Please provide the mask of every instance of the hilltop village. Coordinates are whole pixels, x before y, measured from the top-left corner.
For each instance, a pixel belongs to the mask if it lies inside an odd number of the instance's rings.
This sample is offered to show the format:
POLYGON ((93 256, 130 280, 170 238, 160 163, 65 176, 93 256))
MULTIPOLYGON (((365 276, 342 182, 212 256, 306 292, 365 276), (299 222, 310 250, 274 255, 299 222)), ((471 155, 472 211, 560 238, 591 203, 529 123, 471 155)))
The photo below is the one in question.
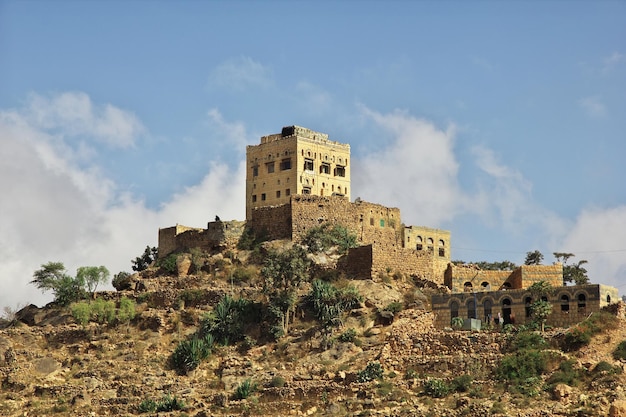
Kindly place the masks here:
POLYGON ((489 322, 500 316, 505 324, 513 322, 524 324, 530 320, 533 296, 528 290, 534 283, 545 281, 557 290, 544 297, 554 306, 546 324, 556 326, 567 326, 581 321, 590 314, 618 300, 617 288, 599 284, 571 286, 563 286, 563 266, 559 262, 552 265, 522 265, 511 271, 489 271, 466 265, 454 265, 451 261, 451 232, 424 226, 406 225, 402 222, 400 209, 360 200, 350 201, 350 145, 328 140, 328 135, 298 126, 287 126, 279 133, 262 137, 258 145, 248 146, 246 152, 246 221, 209 221, 206 230, 178 225, 159 230, 159 257, 194 248, 209 250, 222 246, 235 245, 246 228, 268 240, 288 239, 298 244, 311 228, 324 224, 340 224, 357 236, 358 247, 350 249, 338 267, 350 279, 374 280, 392 270, 407 276, 415 276, 447 287, 449 293, 433 295, 431 300, 437 328, 448 327, 454 317, 489 322))

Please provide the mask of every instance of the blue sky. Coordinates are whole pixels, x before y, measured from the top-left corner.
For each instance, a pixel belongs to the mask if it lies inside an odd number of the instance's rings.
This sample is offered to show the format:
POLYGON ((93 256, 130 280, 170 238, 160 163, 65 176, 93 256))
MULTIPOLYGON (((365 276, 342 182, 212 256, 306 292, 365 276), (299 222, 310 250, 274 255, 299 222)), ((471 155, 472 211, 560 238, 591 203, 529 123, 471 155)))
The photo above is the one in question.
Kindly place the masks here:
POLYGON ((540 249, 551 264, 553 251, 568 251, 587 261, 592 281, 626 287, 626 112, 626 3, 604 1, 508 2, 352 1, 336 2, 238 1, 22 2, 0 0, 0 175, 2 187, 0 230, 0 306, 49 301, 29 283, 33 271, 46 261, 61 260, 72 274, 79 265, 106 265, 112 273, 130 269, 130 259, 140 254, 146 244, 157 245, 157 229, 179 223, 201 227, 218 213, 222 219, 244 219, 244 146, 294 123, 329 134, 332 139, 352 145, 352 197, 401 208, 404 223, 444 228, 452 231, 452 258, 470 261, 505 259, 521 264, 527 251, 540 249))

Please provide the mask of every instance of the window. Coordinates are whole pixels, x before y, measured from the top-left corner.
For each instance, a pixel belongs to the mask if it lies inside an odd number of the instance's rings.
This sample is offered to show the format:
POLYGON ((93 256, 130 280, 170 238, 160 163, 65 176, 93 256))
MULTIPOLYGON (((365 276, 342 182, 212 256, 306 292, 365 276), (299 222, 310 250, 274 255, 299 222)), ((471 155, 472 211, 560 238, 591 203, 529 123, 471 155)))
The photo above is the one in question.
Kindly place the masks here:
POLYGON ((486 281, 485 281, 481 283, 481 287, 486 291, 489 291, 490 289, 490 283, 486 281))
POLYGON ((286 196, 290 196, 290 189, 286 189, 285 192, 286 196))
POLYGON ((476 309, 476 305, 474 301, 475 300, 470 300, 467 304, 467 317, 470 319, 475 319, 477 318, 476 309))
POLYGON ((258 165, 256 165, 252 167, 252 172, 254 177, 258 176, 258 167, 259 169, 258 165))
POLYGON ((308 195, 311 194, 311 188, 309 187, 304 187, 302 191, 302 194, 308 195))
POLYGON ((276 192, 276 198, 280 198, 281 196, 281 191, 279 190, 277 191, 276 192))
POLYGON ((330 174, 330 164, 326 163, 322 163, 320 166, 320 174, 330 174))
POLYGON ((454 301, 450 304, 451 318, 458 317, 459 315, 459 303, 456 301, 454 301))
POLYGON ((492 315, 492 309, 493 305, 492 301, 487 299, 483 303, 484 314, 484 318, 485 322, 489 323, 491 321, 492 315))
POLYGON ((441 246, 438 250, 438 255, 441 257, 445 257, 445 249, 442 247, 441 246))
POLYGON ((282 171, 291 169, 291 158, 287 158, 289 159, 283 159, 280 164, 280 170, 282 171))
POLYGON ((586 309, 586 295, 584 294, 579 294, 578 297, 578 312, 580 313, 584 313, 586 309))
POLYGON ((416 250, 421 251, 423 250, 423 245, 421 243, 417 243, 419 244, 416 244, 416 250))
POLYGON ((532 315, 532 298, 530 297, 526 297, 525 300, 525 316, 526 318, 530 318, 532 315))
POLYGON ((370 218, 370 226, 374 226, 374 218, 370 218))
POLYGON ((384 219, 380 219, 380 227, 384 227, 385 225, 385 221, 384 219))
POLYGON ((262 201, 266 201, 266 194, 264 193, 261 194, 261 199, 262 201))
POLYGON ((345 167, 341 166, 337 166, 334 171, 335 174, 333 175, 341 177, 345 177, 345 167))
POLYGON ((566 295, 562 295, 560 299, 561 301, 561 311, 566 313, 569 312, 569 297, 566 295))
POLYGON ((273 173, 275 170, 274 162, 271 162, 266 164, 267 169, 267 173, 273 173))
POLYGON ((314 166, 313 161, 312 159, 305 159, 304 164, 304 170, 307 171, 312 171, 314 170, 314 166))
POLYGON ((257 195, 252 195, 252 201, 253 203, 257 201, 257 195))
POLYGON ((471 292, 473 287, 472 283, 468 281, 464 283, 464 292, 471 292))

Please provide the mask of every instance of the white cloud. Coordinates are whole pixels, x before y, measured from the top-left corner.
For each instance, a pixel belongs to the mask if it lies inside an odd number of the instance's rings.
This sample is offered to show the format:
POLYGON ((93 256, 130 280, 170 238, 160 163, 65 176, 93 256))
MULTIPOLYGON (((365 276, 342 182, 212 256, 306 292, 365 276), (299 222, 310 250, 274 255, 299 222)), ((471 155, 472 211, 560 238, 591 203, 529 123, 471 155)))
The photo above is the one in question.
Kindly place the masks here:
POLYGON ((457 183, 458 164, 453 151, 455 129, 453 125, 442 131, 428 121, 417 119, 401 111, 385 115, 363 108, 364 115, 392 136, 393 140, 387 148, 366 156, 361 160, 353 161, 352 179, 353 183, 352 198, 359 196, 365 200, 401 208, 404 221, 408 224, 430 225, 435 226, 454 217, 466 200, 457 183))
POLYGON ((595 118, 602 118, 607 115, 607 111, 606 107, 599 96, 591 96, 589 97, 582 98, 577 101, 578 105, 585 111, 588 116, 595 118))
MULTIPOLYGON (((80 145, 73 145, 66 138, 74 134, 77 124, 85 137, 90 138, 101 134, 102 120, 84 116, 88 111, 76 117, 81 123, 68 122, 66 131, 60 120, 69 120, 69 116, 56 116, 67 113, 67 101, 53 96, 44 107, 39 102, 21 111, 0 111, 0 135, 2 139, 0 173, 0 187, 3 191, 3 197, 0 201, 0 233, 3 237, 0 244, 0 306, 14 306, 32 301, 38 305, 51 300, 51 294, 44 295, 29 283, 35 270, 48 261, 62 261, 72 275, 80 265, 105 265, 113 274, 121 270, 130 270, 130 259, 140 254, 146 245, 157 245, 158 228, 179 223, 202 227, 218 213, 223 219, 233 214, 244 219, 245 171, 243 163, 233 172, 227 166, 214 164, 201 182, 174 196, 157 210, 148 209, 143 201, 135 199, 132 195, 120 193, 113 182, 102 175, 96 166, 87 166, 81 155, 80 145), (56 102, 61 108, 53 108, 56 102)), ((83 103, 92 103, 86 95, 79 93, 75 97, 82 97, 83 103)))
POLYGON ((260 63, 255 61, 251 58, 242 56, 237 58, 229 59, 218 66, 209 74, 209 86, 223 87, 238 91, 244 91, 251 87, 257 87, 266 88, 272 84, 272 74, 271 70, 260 63))
POLYGON ((23 114, 31 125, 50 131, 62 130, 65 135, 74 136, 87 136, 113 147, 124 148, 134 145, 135 138, 145 132, 145 128, 133 114, 109 104, 101 105, 94 105, 89 97, 84 92, 68 92, 48 97, 32 93, 27 103, 26 110, 23 114))
POLYGON ((626 205, 609 208, 589 208, 582 211, 577 218, 574 224, 560 242, 560 251, 573 253, 577 256, 572 261, 585 259, 590 262, 584 266, 588 269, 588 274, 592 282, 601 283, 617 286, 622 294, 626 288, 626 205))
POLYGON ((216 134, 225 139, 226 140, 220 140, 219 143, 235 149, 240 153, 245 153, 246 144, 247 145, 252 143, 251 137, 249 138, 244 124, 240 122, 230 122, 226 121, 221 113, 218 109, 213 108, 208 111, 207 114, 210 127, 216 134))

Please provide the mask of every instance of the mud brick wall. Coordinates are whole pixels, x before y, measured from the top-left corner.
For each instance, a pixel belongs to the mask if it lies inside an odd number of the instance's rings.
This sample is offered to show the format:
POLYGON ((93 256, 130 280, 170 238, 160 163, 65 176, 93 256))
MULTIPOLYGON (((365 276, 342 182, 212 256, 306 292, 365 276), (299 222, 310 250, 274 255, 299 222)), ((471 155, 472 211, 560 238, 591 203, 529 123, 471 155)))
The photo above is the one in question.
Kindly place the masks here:
POLYGON ((253 208, 251 212, 251 217, 248 225, 256 235, 266 237, 270 240, 283 239, 292 239, 291 204, 284 204, 286 205, 253 208))

